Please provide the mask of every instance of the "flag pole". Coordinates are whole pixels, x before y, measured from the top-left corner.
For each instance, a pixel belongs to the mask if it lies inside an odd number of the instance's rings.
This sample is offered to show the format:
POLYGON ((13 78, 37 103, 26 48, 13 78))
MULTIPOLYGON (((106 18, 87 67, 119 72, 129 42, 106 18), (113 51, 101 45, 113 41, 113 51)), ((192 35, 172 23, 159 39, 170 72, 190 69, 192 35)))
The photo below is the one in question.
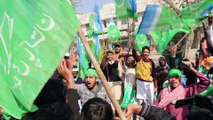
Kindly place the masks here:
POLYGON ((174 4, 171 0, 163 0, 171 6, 169 7, 172 7, 178 15, 180 15, 180 11, 174 4))
POLYGON ((178 46, 184 39, 188 34, 187 32, 178 42, 177 44, 176 42, 176 46, 178 46))
POLYGON ((186 33, 178 42, 177 44, 176 42, 176 46, 177 46, 183 41, 186 36, 187 38, 187 35, 191 33, 193 30, 193 28, 191 28, 189 33, 186 33))
POLYGON ((126 118, 121 108, 116 99, 114 94, 113 94, 111 89, 108 84, 106 79, 100 67, 100 66, 92 52, 91 48, 90 48, 86 38, 84 35, 84 34, 81 28, 79 28, 78 31, 78 35, 79 35, 86 50, 91 60, 91 61, 95 68, 99 76, 100 80, 101 80, 104 87, 107 93, 115 108, 115 109, 117 112, 121 120, 126 120, 126 118))

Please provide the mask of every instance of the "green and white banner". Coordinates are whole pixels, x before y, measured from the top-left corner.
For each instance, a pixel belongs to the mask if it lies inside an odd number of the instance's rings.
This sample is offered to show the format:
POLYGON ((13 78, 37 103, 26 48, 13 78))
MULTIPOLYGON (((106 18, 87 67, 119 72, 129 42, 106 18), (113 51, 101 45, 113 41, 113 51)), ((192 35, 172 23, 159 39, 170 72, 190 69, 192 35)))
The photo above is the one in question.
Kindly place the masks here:
POLYGON ((79 27, 79 23, 72 7, 68 0, 4 0, 0 0, 0 84, 0 97, 0 105, 3 109, 3 111, 16 118, 20 119, 23 113, 37 109, 33 104, 33 103, 38 94, 57 66, 60 60, 68 48, 70 44, 74 38, 79 27))

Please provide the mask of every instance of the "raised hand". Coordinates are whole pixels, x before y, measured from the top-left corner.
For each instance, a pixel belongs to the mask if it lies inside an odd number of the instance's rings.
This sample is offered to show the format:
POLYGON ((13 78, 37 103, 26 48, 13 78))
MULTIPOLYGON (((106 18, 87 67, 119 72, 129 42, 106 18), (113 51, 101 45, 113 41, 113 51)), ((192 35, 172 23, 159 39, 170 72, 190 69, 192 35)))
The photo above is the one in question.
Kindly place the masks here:
POLYGON ((135 41, 132 41, 131 44, 134 49, 135 47, 135 41))
POLYGON ((126 111, 125 115, 127 119, 128 120, 130 120, 132 115, 134 114, 132 113, 139 114, 140 110, 141 112, 142 106, 141 105, 133 104, 129 104, 126 109, 126 111))
POLYGON ((198 71, 191 65, 193 64, 189 61, 182 61, 182 63, 186 65, 189 69, 196 73, 198 71))
POLYGON ((67 68, 66 63, 65 61, 61 61, 58 67, 57 68, 58 71, 60 75, 62 75, 65 80, 66 80, 67 86, 69 88, 74 88, 75 86, 74 85, 72 73, 70 70, 70 69, 67 68))
POLYGON ((173 45, 171 49, 172 57, 176 57, 177 47, 177 45, 174 45, 174 47, 173 45))
POLYGON ((190 61, 182 61, 182 63, 186 65, 189 69, 193 68, 193 67, 190 61))

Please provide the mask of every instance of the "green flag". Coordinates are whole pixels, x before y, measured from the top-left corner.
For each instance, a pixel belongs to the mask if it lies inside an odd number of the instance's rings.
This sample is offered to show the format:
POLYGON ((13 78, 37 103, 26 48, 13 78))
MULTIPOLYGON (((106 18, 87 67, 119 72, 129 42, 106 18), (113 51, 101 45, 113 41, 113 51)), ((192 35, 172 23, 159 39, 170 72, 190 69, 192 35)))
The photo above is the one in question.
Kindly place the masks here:
POLYGON ((88 37, 91 38, 93 36, 94 32, 94 26, 93 28, 95 19, 95 15, 96 14, 92 13, 89 18, 89 28, 88 37))
POLYGON ((92 45, 91 48, 93 53, 96 58, 96 59, 100 64, 101 60, 100 62, 102 54, 102 50, 99 37, 97 36, 99 35, 94 34, 93 37, 92 45))
POLYGON ((88 55, 83 45, 79 36, 76 37, 77 42, 77 46, 79 59, 79 67, 77 68, 79 68, 78 72, 80 77, 85 78, 85 73, 88 69, 89 68, 89 64, 88 55))
POLYGON ((48 0, 4 0, 0 2, 0 70, 0 80, 1 84, 0 85, 1 90, 0 93, 0 104, 3 108, 3 111, 11 115, 16 118, 20 119, 23 113, 35 110, 33 103, 38 94, 48 79, 56 68, 60 60, 69 46, 71 42, 76 34, 79 24, 77 18, 71 5, 67 0, 51 0, 51 2, 48 0))
POLYGON ((142 34, 137 34, 136 37, 135 41, 136 43, 136 48, 139 53, 142 53, 142 48, 145 46, 150 46, 150 44, 148 40, 147 39, 146 35, 142 34))
POLYGON ((184 25, 181 19, 171 8, 167 7, 162 7, 161 5, 157 4, 148 4, 146 8, 145 12, 143 16, 143 19, 141 23, 139 28, 138 33, 143 34, 150 34, 154 41, 156 45, 159 52, 161 53, 166 49, 167 45, 176 33, 180 32, 184 32, 187 33, 191 30, 186 26, 184 25))
POLYGON ((99 11, 99 7, 97 3, 96 2, 93 10, 93 12, 90 16, 89 23, 90 27, 88 35, 89 38, 91 38, 93 34, 94 34, 98 35, 102 33, 103 29, 102 26, 102 22, 99 11))
POLYGON ((182 9, 181 10, 181 17, 185 25, 186 25, 190 28, 195 26, 200 22, 204 20, 206 15, 212 10, 213 4, 213 0, 202 0, 202 1, 195 4, 193 4, 182 9))
POLYGON ((163 7, 158 21, 155 28, 153 30, 150 34, 154 41, 157 47, 157 50, 161 53, 166 49, 168 44, 171 40, 177 33, 182 32, 189 33, 191 29, 184 25, 181 19, 171 8, 167 7, 163 7))
POLYGON ((110 20, 110 24, 108 28, 108 38, 114 40, 115 42, 119 42, 118 41, 121 35, 120 31, 116 25, 115 24, 112 18, 110 20))
POLYGON ((171 40, 174 36, 176 34, 179 32, 189 33, 191 28, 193 28, 201 22, 204 18, 205 14, 211 11, 213 2, 212 0, 204 0, 196 4, 193 4, 182 9, 181 12, 181 16, 178 16, 171 8, 167 7, 163 7, 158 4, 151 4, 147 5, 146 10, 143 16, 143 19, 140 25, 139 29, 139 33, 144 34, 150 34, 154 41, 156 45, 159 52, 161 53, 166 49, 167 45, 171 40))
POLYGON ((137 9, 136 0, 114 0, 115 2, 116 12, 115 10, 116 17, 117 19, 121 19, 132 18, 137 19, 138 17, 137 13, 137 9))
POLYGON ((133 104, 135 102, 136 90, 134 89, 132 84, 127 84, 127 86, 126 86, 124 95, 121 105, 122 108, 126 108, 129 104, 133 104))

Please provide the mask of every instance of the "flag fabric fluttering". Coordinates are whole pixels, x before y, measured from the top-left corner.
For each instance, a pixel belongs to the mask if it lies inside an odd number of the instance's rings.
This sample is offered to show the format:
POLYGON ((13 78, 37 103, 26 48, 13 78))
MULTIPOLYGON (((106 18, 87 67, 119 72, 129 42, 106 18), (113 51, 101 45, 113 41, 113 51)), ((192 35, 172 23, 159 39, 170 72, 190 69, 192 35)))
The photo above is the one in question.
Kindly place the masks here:
POLYGON ((138 17, 137 11, 137 7, 136 0, 114 0, 115 2, 116 12, 115 10, 116 18, 119 19, 123 19, 132 18, 137 19, 138 17))
POLYGON ((143 34, 150 34, 154 41, 156 45, 159 52, 161 53, 166 49, 167 45, 174 35, 179 32, 183 32, 187 33, 191 31, 190 30, 187 26, 186 27, 183 23, 181 19, 171 8, 167 7, 163 7, 159 4, 148 4, 146 8, 145 12, 143 16, 142 21, 139 27, 138 33, 143 34))
POLYGON ((93 36, 94 32, 93 24, 94 24, 95 19, 95 15, 96 14, 92 13, 89 18, 89 25, 88 38, 91 38, 93 36))
POLYGON ((102 50, 101 47, 100 40, 98 36, 99 35, 94 34, 93 36, 93 40, 91 48, 93 53, 95 56, 97 61, 100 62, 102 50))
POLYGON ((99 35, 101 34, 103 30, 102 26, 102 22, 99 11, 99 7, 97 3, 96 2, 94 7, 93 12, 90 17, 90 28, 88 36, 90 39, 93 35, 93 40, 91 48, 92 48, 92 51, 95 56, 98 62, 99 61, 100 63, 101 52, 102 48, 101 50, 100 40, 98 36, 99 35))
POLYGON ((142 53, 142 48, 145 46, 150 46, 150 44, 148 40, 147 39, 146 35, 142 34, 137 34, 135 39, 136 45, 136 50, 140 53, 142 53))
POLYGON ((115 42, 119 42, 118 41, 121 35, 120 31, 116 25, 115 24, 112 18, 111 17, 110 22, 108 29, 108 39, 111 39, 115 41, 115 42))
POLYGON ((100 35, 101 34, 103 30, 102 26, 102 22, 99 11, 100 10, 98 5, 96 2, 93 10, 93 11, 90 16, 90 20, 89 18, 90 22, 89 21, 90 25, 90 29, 88 35, 89 39, 90 38, 94 35, 92 34, 100 35))
POLYGON ((210 6, 209 4, 209 7, 208 7, 202 11, 200 15, 203 16, 205 16, 213 10, 213 2, 210 6))
POLYGON ((145 34, 150 34, 154 41, 156 45, 159 52, 161 53, 166 49, 168 44, 174 36, 176 34, 180 32, 189 33, 191 28, 193 28, 201 22, 206 18, 205 15, 206 14, 212 10, 212 6, 213 2, 212 0, 204 0, 196 4, 193 4, 182 9, 181 12, 181 17, 176 14, 171 8, 167 7, 162 7, 161 5, 157 4, 148 4, 146 8, 145 12, 143 16, 142 21, 139 27, 138 33, 145 34))
POLYGON ((84 78, 85 77, 85 73, 89 67, 89 63, 88 56, 84 47, 81 41, 79 36, 77 35, 76 39, 77 41, 77 47, 79 59, 79 67, 77 68, 79 68, 78 72, 80 77, 84 78))
POLYGON ((53 0, 50 2, 47 0, 5 0, 0 2, 0 52, 1 50, 0 59, 0 82, 1 80, 0 88, 2 89, 0 92, 0 105, 3 109, 4 113, 6 113, 18 119, 20 119, 24 113, 36 110, 36 107, 32 104, 40 91, 45 84, 56 68, 60 60, 69 47, 70 44, 75 36, 77 31, 79 27, 79 23, 72 7, 70 3, 66 0, 58 1, 60 0, 53 0))
POLYGON ((204 16, 208 16, 208 12, 209 14, 212 10, 213 4, 213 0, 202 0, 202 1, 195 4, 193 4, 182 9, 181 10, 181 16, 182 20, 186 26, 189 26, 187 27, 191 28, 197 25, 197 24, 207 18, 204 16))
POLYGON ((101 34, 103 30, 102 23, 102 22, 99 11, 100 9, 97 3, 96 3, 94 8, 95 18, 94 31, 95 34, 101 34))

